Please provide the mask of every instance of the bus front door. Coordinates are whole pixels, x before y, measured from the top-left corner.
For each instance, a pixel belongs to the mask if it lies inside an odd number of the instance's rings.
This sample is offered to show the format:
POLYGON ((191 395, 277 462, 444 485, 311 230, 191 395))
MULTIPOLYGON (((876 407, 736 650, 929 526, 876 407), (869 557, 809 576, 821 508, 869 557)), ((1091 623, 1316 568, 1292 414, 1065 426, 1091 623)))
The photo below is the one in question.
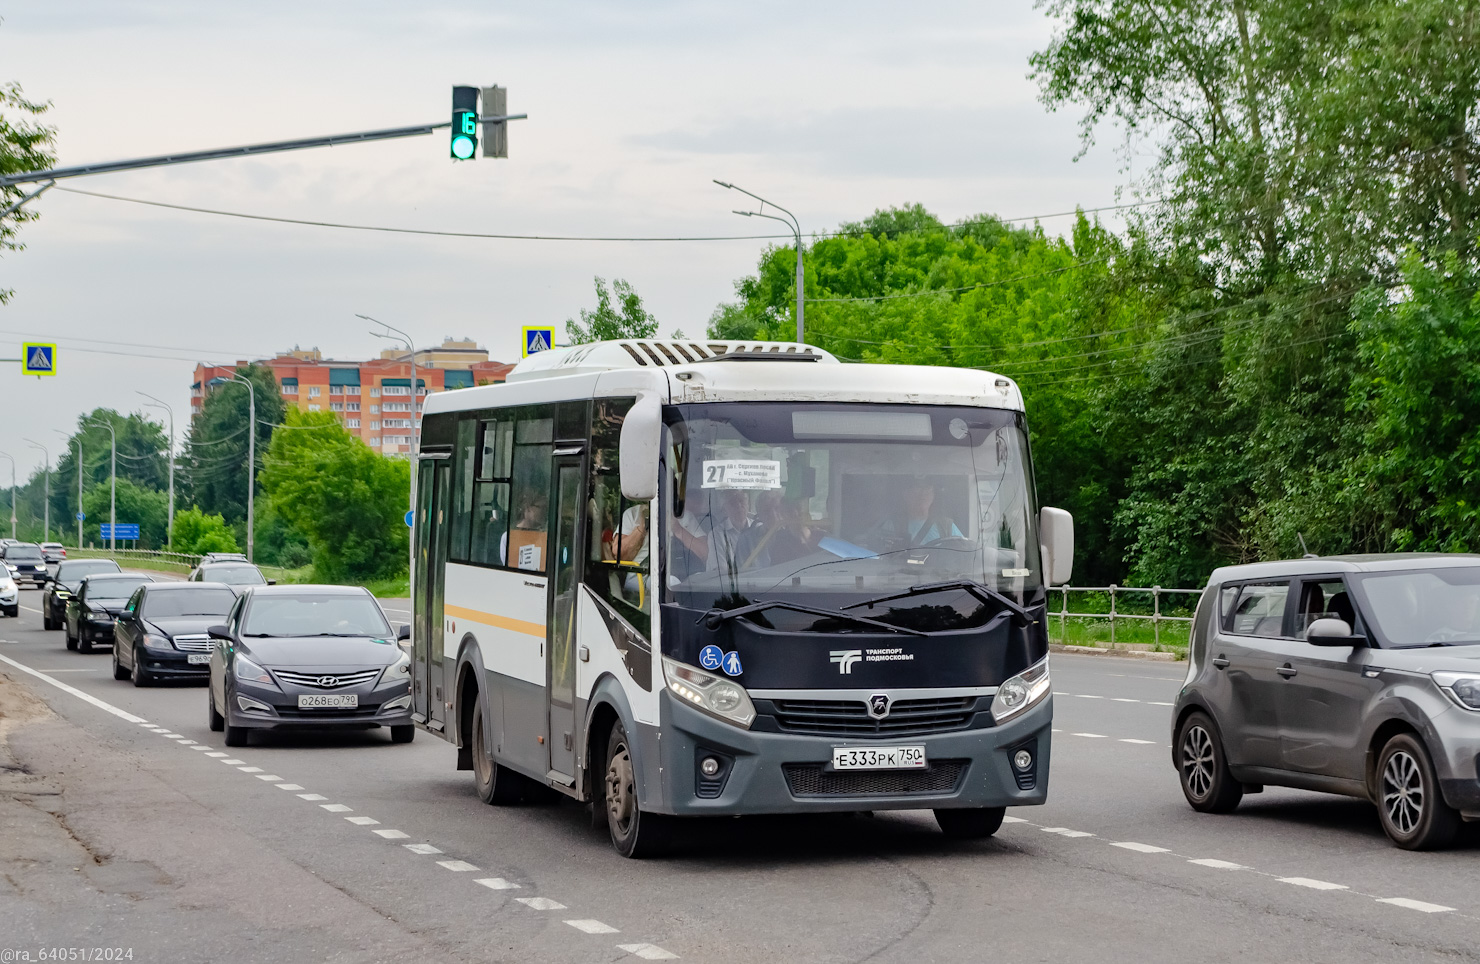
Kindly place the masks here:
POLYGON ((582 511, 580 457, 556 458, 557 523, 554 551, 548 661, 549 749, 550 780, 569 786, 575 781, 575 743, 578 730, 575 695, 576 662, 575 600, 580 578, 579 522, 582 511))
POLYGON ((449 497, 450 468, 446 461, 423 458, 418 465, 415 594, 413 606, 416 616, 413 632, 414 685, 413 690, 414 712, 439 731, 445 721, 444 668, 444 625, 445 573, 448 539, 445 509, 449 497))

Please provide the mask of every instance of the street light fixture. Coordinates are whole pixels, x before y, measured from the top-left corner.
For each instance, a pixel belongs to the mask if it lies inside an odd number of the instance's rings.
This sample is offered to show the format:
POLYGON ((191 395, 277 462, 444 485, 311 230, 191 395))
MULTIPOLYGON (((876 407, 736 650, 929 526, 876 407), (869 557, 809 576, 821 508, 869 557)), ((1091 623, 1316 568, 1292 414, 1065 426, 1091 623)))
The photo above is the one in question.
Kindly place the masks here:
POLYGON ((50 541, 49 516, 49 487, 50 465, 49 451, 46 446, 33 440, 23 439, 31 446, 42 450, 45 458, 44 505, 44 541, 50 541))
POLYGON ((416 350, 410 335, 400 329, 366 315, 357 313, 356 317, 381 326, 393 334, 370 331, 371 335, 394 341, 401 341, 406 345, 410 353, 412 402, 411 407, 411 422, 412 430, 410 460, 411 464, 410 479, 410 507, 414 508, 416 504, 417 474, 416 461, 419 448, 419 401, 416 350))
POLYGON ((84 420, 84 424, 89 421, 107 428, 110 433, 110 525, 109 552, 116 551, 116 456, 116 430, 111 421, 94 419, 84 420))
POLYGON ((249 391, 248 460, 247 513, 246 527, 247 557, 249 562, 254 561, 254 515, 256 422, 255 411, 255 386, 249 379, 236 372, 230 381, 245 385, 249 391))
POLYGON ((712 181, 724 188, 738 191, 761 202, 761 209, 755 212, 736 210, 732 212, 747 217, 761 217, 778 221, 788 226, 793 231, 796 241, 796 340, 799 344, 804 342, 804 281, 802 235, 798 220, 792 212, 749 191, 734 184, 716 180, 712 181), (781 212, 786 218, 764 212, 767 206, 781 212))
POLYGON ((175 466, 175 439, 172 407, 158 398, 141 391, 136 391, 142 396, 152 400, 153 404, 147 407, 165 408, 169 415, 169 455, 168 478, 169 496, 167 530, 167 542, 173 547, 173 520, 175 512, 175 488, 174 484, 175 466))

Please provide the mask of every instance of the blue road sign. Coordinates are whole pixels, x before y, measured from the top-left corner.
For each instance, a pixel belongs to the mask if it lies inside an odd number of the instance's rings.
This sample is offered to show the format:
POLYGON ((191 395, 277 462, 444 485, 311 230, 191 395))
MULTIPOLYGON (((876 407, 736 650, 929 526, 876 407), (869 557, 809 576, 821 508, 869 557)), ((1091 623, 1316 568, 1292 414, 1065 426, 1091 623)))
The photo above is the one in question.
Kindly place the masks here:
POLYGON ((414 518, 414 510, 408 510, 404 517, 405 525, 409 528, 413 526, 414 518))
POLYGON ((550 350, 554 347, 554 327, 537 327, 525 326, 523 329, 524 341, 523 357, 527 357, 538 352, 550 350))
POLYGON ((721 648, 715 645, 708 645, 703 647, 700 653, 699 660, 701 667, 708 670, 714 670, 720 667, 723 657, 723 652, 721 648))
POLYGON ((76 515, 76 519, 80 522, 85 520, 86 516, 86 512, 79 511, 76 515))
POLYGON ((722 666, 725 673, 731 677, 735 677, 741 675, 743 671, 740 657, 737 651, 732 651, 724 655, 722 666))
POLYGON ((140 536, 140 524, 118 524, 116 534, 112 531, 115 527, 104 522, 100 527, 100 538, 104 540, 114 539, 119 540, 138 540, 140 536))
POLYGON ((22 357, 23 375, 55 376, 56 344, 40 343, 22 343, 22 357))

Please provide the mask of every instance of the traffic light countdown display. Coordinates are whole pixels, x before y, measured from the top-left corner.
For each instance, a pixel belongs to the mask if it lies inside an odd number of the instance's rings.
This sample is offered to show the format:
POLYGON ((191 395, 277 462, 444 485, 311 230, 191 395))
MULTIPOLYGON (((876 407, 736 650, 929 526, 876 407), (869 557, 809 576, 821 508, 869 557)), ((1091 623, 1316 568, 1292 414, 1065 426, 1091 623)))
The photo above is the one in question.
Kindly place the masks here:
POLYGON ((479 89, 471 86, 454 86, 452 90, 453 102, 450 151, 453 159, 466 160, 474 158, 478 144, 478 111, 479 89))

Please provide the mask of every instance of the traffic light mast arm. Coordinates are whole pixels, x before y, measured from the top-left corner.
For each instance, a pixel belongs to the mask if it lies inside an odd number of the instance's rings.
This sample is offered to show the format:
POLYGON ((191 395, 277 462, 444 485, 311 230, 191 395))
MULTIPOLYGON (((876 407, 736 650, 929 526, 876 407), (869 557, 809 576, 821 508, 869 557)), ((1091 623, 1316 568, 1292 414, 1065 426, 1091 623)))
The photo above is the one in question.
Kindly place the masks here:
POLYGON ((0 188, 12 185, 192 162, 341 145, 425 135, 450 126, 450 120, 423 125, 344 134, 202 151, 178 153, 152 157, 26 172, 0 177, 0 188))

